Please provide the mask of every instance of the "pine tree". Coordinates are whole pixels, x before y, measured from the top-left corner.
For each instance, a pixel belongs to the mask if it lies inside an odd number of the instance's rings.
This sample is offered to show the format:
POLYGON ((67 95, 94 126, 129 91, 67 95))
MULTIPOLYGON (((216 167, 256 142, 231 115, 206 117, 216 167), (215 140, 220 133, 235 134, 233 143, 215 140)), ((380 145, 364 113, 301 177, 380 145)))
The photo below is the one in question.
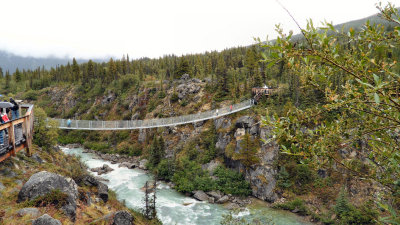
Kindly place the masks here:
POLYGON ((223 54, 220 54, 217 60, 216 75, 217 75, 219 92, 220 96, 225 96, 229 93, 228 82, 228 76, 225 61, 222 55, 223 54))
POLYGON ((75 81, 79 81, 80 79, 80 69, 78 64, 75 58, 73 58, 72 68, 73 76, 75 81))
POLYGON ((156 136, 154 136, 152 143, 149 150, 150 157, 149 158, 149 163, 154 167, 158 165, 164 156, 165 154, 165 144, 163 139, 161 135, 159 138, 156 136))
POLYGON ((188 74, 190 70, 189 65, 189 63, 185 56, 184 58, 183 56, 182 56, 179 64, 177 68, 176 75, 175 79, 176 78, 180 78, 183 74, 188 74))
POLYGON ((94 64, 92 60, 89 60, 87 66, 87 79, 86 79, 87 81, 95 78, 95 71, 94 64))
POLYGON ((117 80, 118 76, 117 71, 117 67, 113 59, 111 57, 110 60, 108 64, 109 64, 108 67, 108 78, 110 82, 112 79, 117 80))
POLYGON ((16 83, 17 82, 20 82, 22 79, 22 75, 17 67, 16 70, 14 74, 15 78, 16 83))
POLYGON ((8 70, 6 71, 5 80, 5 89, 8 90, 9 90, 10 86, 11 78, 11 76, 8 70))
POLYGON ((236 160, 240 160, 241 163, 245 166, 246 170, 256 164, 260 162, 260 160, 258 156, 257 155, 258 151, 257 144, 257 139, 253 140, 252 141, 252 137, 248 134, 245 134, 242 139, 241 143, 240 144, 241 149, 240 147, 239 153, 234 154, 234 159, 236 160))
POLYGON ((1 67, 0 68, 0 79, 2 79, 4 74, 3 75, 3 71, 1 67))

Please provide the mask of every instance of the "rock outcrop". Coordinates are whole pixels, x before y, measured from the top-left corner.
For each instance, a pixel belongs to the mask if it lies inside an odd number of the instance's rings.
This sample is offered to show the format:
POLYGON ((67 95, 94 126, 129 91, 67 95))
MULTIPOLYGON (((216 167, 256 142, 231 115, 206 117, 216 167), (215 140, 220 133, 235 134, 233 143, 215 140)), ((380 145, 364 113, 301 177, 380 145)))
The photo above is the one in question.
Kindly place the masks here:
POLYGON ((132 215, 127 211, 123 210, 124 211, 119 211, 115 213, 112 225, 132 225, 134 221, 134 219, 132 215))
POLYGON ((62 176, 57 174, 48 172, 44 171, 33 174, 27 182, 23 186, 18 195, 18 203, 27 200, 32 200, 38 197, 43 196, 50 193, 55 190, 59 190, 67 195, 66 204, 61 208, 67 216, 68 215, 74 222, 76 214, 76 200, 78 197, 78 193, 77 186, 74 180, 62 176))
POLYGON ((47 214, 45 214, 33 221, 32 225, 62 225, 62 223, 60 221, 53 218, 47 214))

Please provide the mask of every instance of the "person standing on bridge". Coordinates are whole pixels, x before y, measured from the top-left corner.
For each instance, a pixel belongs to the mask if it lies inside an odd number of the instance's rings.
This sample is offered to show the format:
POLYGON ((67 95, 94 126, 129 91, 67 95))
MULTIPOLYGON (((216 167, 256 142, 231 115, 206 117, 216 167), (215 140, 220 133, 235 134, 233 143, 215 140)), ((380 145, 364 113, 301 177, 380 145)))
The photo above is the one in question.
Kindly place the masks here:
POLYGON ((11 108, 12 120, 18 119, 19 117, 19 106, 12 97, 11 99, 10 97, 10 103, 14 105, 11 108))
POLYGON ((71 123, 72 123, 70 119, 68 119, 67 122, 67 127, 71 127, 71 123))
POLYGON ((232 113, 232 105, 230 105, 230 110, 232 113))

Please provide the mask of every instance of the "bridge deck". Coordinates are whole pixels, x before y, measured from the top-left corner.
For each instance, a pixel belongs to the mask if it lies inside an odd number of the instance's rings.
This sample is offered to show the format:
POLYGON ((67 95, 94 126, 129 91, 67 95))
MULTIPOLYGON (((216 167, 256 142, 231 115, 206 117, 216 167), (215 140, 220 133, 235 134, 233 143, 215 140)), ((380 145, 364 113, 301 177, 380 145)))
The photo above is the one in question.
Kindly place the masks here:
POLYGON ((77 120, 71 120, 69 127, 67 123, 68 119, 50 119, 58 122, 58 127, 61 129, 93 130, 124 130, 141 129, 161 127, 173 126, 185 124, 194 123, 201 121, 207 120, 220 117, 241 111, 250 108, 253 104, 252 100, 247 100, 240 103, 229 106, 213 110, 202 112, 196 114, 192 114, 175 117, 154 119, 144 120, 132 120, 110 121, 77 120))

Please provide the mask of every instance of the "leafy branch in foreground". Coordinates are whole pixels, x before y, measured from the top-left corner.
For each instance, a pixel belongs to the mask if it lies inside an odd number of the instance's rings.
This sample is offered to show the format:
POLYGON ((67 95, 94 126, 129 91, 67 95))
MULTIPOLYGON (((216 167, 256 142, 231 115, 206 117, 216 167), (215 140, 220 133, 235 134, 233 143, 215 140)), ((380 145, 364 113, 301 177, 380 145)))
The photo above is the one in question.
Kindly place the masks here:
POLYGON ((286 62, 290 72, 299 78, 301 92, 305 95, 313 91, 319 93, 322 100, 309 107, 292 107, 283 115, 265 119, 263 124, 275 127, 274 134, 281 147, 283 153, 299 157, 302 163, 306 163, 318 167, 333 163, 345 168, 351 173, 363 178, 376 181, 394 191, 396 181, 400 176, 400 134, 400 104, 399 100, 400 92, 400 67, 397 62, 400 57, 400 32, 398 11, 391 3, 384 7, 377 5, 382 17, 392 23, 393 29, 386 29, 383 25, 366 23, 361 29, 337 30, 331 23, 324 23, 322 28, 316 28, 310 19, 306 28, 301 30, 306 40, 292 41, 292 34, 286 35, 281 28, 277 25, 278 39, 273 43, 260 43, 266 50, 263 61, 271 66, 282 61, 286 62), (361 157, 366 159, 362 168, 353 165, 351 160, 340 155, 339 150, 355 151, 361 157))

